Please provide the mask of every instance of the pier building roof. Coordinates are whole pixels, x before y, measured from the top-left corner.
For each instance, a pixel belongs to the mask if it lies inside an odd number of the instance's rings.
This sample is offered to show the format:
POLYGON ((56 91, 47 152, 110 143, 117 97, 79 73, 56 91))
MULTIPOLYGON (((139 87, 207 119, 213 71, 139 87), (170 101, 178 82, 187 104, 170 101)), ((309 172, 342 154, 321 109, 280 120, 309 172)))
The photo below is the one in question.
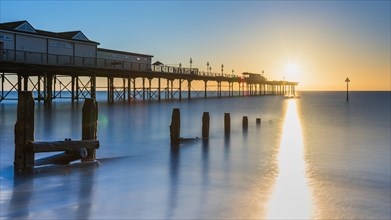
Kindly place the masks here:
POLYGON ((102 48, 98 48, 98 51, 113 53, 114 53, 133 56, 137 56, 149 58, 153 57, 153 55, 142 54, 138 53, 128 52, 115 50, 102 48))
POLYGON ((94 44, 99 45, 99 43, 94 41, 89 40, 80 30, 75 31, 61 32, 52 32, 36 29, 28 22, 28 21, 25 20, 21 21, 3 23, 0 23, 0 30, 5 30, 15 32, 26 33, 41 36, 53 38, 57 38, 62 39, 76 41, 85 42, 94 44))

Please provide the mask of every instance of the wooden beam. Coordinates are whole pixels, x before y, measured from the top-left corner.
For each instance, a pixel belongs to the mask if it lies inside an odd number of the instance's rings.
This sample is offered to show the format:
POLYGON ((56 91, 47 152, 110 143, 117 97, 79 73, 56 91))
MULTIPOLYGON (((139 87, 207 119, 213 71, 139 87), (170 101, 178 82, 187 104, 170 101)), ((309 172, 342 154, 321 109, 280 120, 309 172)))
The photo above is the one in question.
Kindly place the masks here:
POLYGON ((52 156, 38 159, 35 162, 35 166, 39 166, 51 164, 60 165, 66 165, 73 161, 77 160, 82 159, 82 157, 80 153, 61 153, 52 156))
POLYGON ((94 150, 99 148, 99 141, 95 140, 81 140, 79 141, 64 141, 42 142, 31 142, 33 141, 28 142, 28 148, 32 148, 34 153, 47 152, 55 152, 60 151, 73 152, 77 152, 82 148, 84 148, 88 150, 94 150))

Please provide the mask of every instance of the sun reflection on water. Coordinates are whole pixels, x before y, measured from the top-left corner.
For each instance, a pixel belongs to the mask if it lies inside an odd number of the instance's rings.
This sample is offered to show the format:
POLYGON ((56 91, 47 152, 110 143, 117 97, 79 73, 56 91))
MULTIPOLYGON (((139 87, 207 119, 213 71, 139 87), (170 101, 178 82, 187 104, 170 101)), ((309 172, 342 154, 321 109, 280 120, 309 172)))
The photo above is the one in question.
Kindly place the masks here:
POLYGON ((288 104, 284 123, 283 127, 282 136, 278 158, 279 173, 267 208, 267 219, 307 219, 311 218, 312 210, 312 204, 311 195, 307 181, 305 170, 306 170, 306 164, 304 158, 304 146, 301 126, 299 117, 297 111, 296 101, 292 99, 288 101, 288 104))

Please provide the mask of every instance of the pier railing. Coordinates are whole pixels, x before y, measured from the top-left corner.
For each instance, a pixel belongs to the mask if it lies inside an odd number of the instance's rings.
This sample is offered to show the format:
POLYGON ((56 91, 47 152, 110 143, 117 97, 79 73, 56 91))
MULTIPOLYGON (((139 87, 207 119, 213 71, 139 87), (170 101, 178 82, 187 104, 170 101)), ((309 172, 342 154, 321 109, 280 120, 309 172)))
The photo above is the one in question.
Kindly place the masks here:
POLYGON ((163 65, 156 65, 140 62, 136 62, 90 57, 86 57, 67 55, 50 54, 46 53, 34 52, 15 50, 2 49, 0 52, 0 62, 11 62, 27 64, 47 65, 56 66, 69 66, 80 67, 97 68, 119 70, 124 70, 144 72, 155 72, 179 74, 183 74, 200 76, 213 77, 235 78, 239 78, 241 77, 233 74, 215 73, 207 71, 201 71, 197 68, 187 68, 163 65))

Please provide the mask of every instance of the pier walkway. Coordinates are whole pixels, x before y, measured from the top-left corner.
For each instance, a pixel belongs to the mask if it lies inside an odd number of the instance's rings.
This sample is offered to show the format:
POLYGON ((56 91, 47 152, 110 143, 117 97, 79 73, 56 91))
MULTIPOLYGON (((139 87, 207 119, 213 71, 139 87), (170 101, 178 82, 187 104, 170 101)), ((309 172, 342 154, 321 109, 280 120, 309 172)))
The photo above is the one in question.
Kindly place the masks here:
POLYGON ((107 91, 109 103, 118 100, 126 101, 139 100, 151 100, 192 98, 192 91, 205 98, 212 97, 256 95, 295 95, 295 87, 299 83, 286 81, 270 81, 261 74, 251 73, 243 73, 242 76, 224 73, 223 64, 220 73, 214 73, 210 71, 201 71, 197 68, 184 68, 180 66, 152 65, 126 61, 61 55, 2 49, 0 53, 1 92, 0 101, 14 99, 9 95, 13 91, 33 91, 35 100, 49 102, 57 98, 67 98, 75 101, 86 98, 91 98, 95 99, 97 90, 107 91), (97 77, 106 79, 107 84, 103 86, 97 85, 97 77), (191 83, 195 81, 202 81, 197 83, 199 88, 191 83))

